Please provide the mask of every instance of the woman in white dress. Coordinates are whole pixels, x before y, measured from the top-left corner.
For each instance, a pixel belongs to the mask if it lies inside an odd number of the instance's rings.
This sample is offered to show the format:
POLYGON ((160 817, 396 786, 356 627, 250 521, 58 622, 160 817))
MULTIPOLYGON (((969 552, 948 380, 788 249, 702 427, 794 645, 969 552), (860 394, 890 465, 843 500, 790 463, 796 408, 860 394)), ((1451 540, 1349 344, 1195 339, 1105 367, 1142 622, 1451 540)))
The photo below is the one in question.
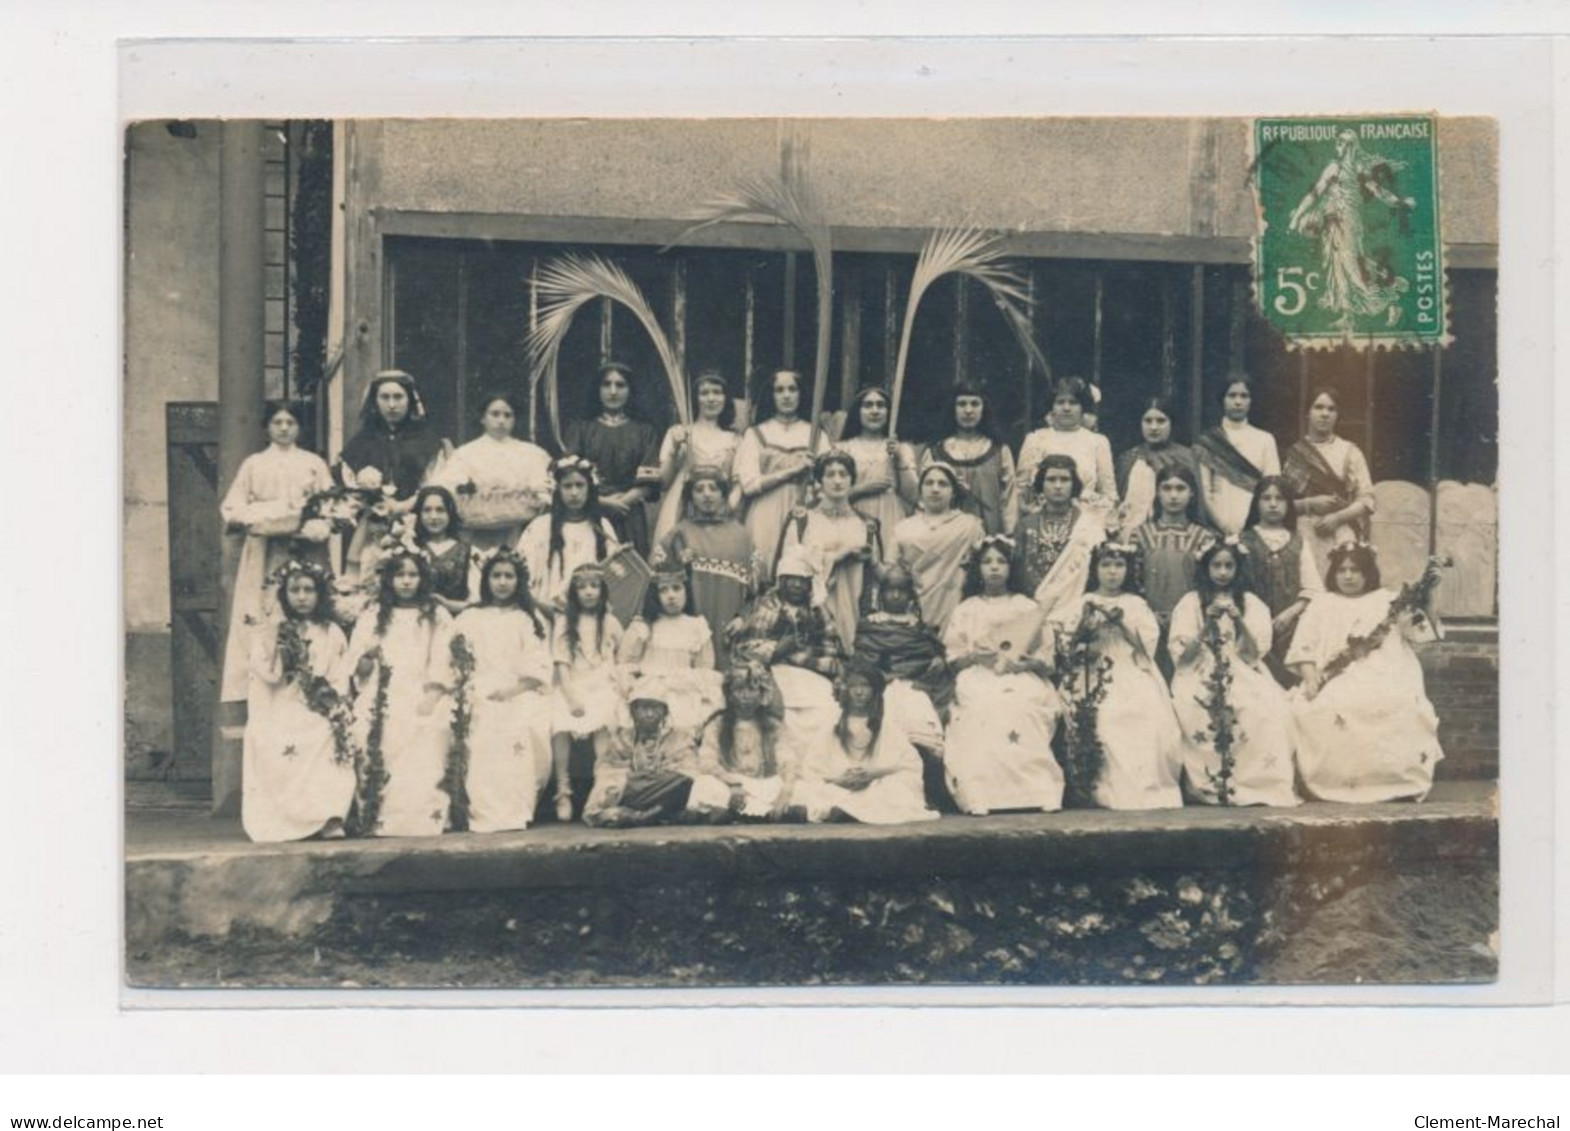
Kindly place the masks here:
MULTIPOLYGON (((1052 409, 1048 416, 1048 426, 1028 433, 1022 444, 1018 464, 1018 482, 1033 486, 1035 472, 1045 455, 1067 455, 1073 459, 1082 485, 1080 505, 1097 513, 1104 522, 1114 521, 1118 497, 1115 470, 1110 442, 1105 435, 1084 426, 1085 415, 1095 409, 1094 388, 1080 377, 1065 377, 1054 382, 1052 409)), ((1032 507, 1038 502, 1034 493, 1025 501, 1032 507)))
POLYGON ((1020 591, 1011 538, 990 535, 979 544, 966 571, 966 598, 950 617, 944 640, 950 662, 958 671, 955 700, 945 738, 945 775, 952 796, 962 811, 976 816, 1007 809, 1057 810, 1061 808, 1064 780, 1050 745, 1062 710, 1060 698, 1048 679, 1052 667, 1043 648, 1043 623, 1038 605, 1020 591))
POLYGON ((1326 592, 1315 599, 1300 620, 1287 661, 1304 679, 1292 702, 1298 738, 1298 766, 1307 792, 1317 799, 1357 803, 1423 799, 1431 789, 1436 765, 1442 758, 1436 713, 1425 692, 1421 665, 1412 645, 1438 639, 1437 623, 1426 609, 1393 607, 1397 594, 1380 586, 1380 575, 1372 547, 1355 543, 1332 548, 1326 592), (1370 638, 1378 629, 1384 636, 1372 649, 1365 644, 1343 673, 1327 677, 1326 667, 1357 638, 1370 638))
POLYGON ((299 447, 300 409, 286 401, 269 404, 265 417, 269 447, 244 459, 219 508, 227 529, 245 534, 234 584, 220 693, 221 702, 245 703, 249 693, 250 630, 274 618, 278 608, 275 590, 268 578, 291 557, 305 504, 312 494, 332 487, 330 472, 322 458, 299 447))
POLYGON ((509 394, 497 393, 487 396, 481 406, 482 435, 458 447, 432 476, 432 484, 449 489, 456 498, 466 538, 477 552, 488 553, 502 546, 514 546, 527 524, 550 505, 550 457, 543 448, 513 436, 517 412, 509 394))
POLYGON ((985 533, 981 519, 955 505, 962 488, 959 472, 947 463, 933 462, 922 470, 919 481, 920 509, 896 525, 887 557, 908 571, 914 580, 923 620, 941 636, 954 609, 963 597, 964 565, 973 548, 985 533))
POLYGON ((848 502, 858 476, 855 460, 843 451, 833 450, 819 457, 813 465, 819 500, 813 507, 793 509, 779 542, 781 554, 797 548, 811 560, 814 568, 815 602, 826 606, 847 655, 853 650, 856 625, 860 618, 869 564, 882 560, 882 542, 878 523, 859 514, 848 502))
POLYGON ((922 760, 900 720, 884 710, 884 679, 875 667, 852 663, 836 690, 843 710, 830 740, 806 752, 803 769, 795 791, 795 803, 804 807, 809 822, 839 818, 871 824, 893 824, 937 819, 939 814, 925 805, 922 760))
POLYGON ((353 666, 357 741, 365 756, 358 800, 361 835, 390 836, 440 835, 449 816, 449 797, 443 790, 451 732, 453 674, 451 649, 452 619, 435 601, 429 569, 423 554, 399 547, 379 560, 380 588, 378 603, 360 616, 351 639, 347 662, 353 666))
POLYGON ((1195 590, 1182 597, 1172 612, 1167 645, 1174 664, 1172 698, 1183 734, 1184 775, 1187 796, 1204 804, 1291 806, 1299 803, 1294 791, 1292 716, 1284 693, 1263 664, 1272 642, 1271 612, 1263 600, 1246 589, 1242 573, 1242 552, 1236 539, 1209 543, 1200 555, 1195 590))
POLYGON ((611 522, 602 515, 598 500, 598 482, 593 463, 582 457, 566 454, 552 463, 553 490, 550 511, 533 519, 519 540, 517 550, 528 569, 532 600, 540 611, 553 618, 565 610, 568 582, 579 565, 603 562, 619 548, 611 522))
POLYGON ((1084 791, 1096 806, 1111 809, 1180 808, 1181 736, 1170 696, 1155 660, 1161 630, 1154 615, 1137 590, 1138 551, 1133 545, 1105 542, 1096 547, 1091 563, 1091 590, 1059 607, 1048 618, 1056 640, 1056 665, 1069 719, 1067 741, 1072 744, 1082 737, 1077 728, 1081 714, 1093 715, 1093 737, 1100 747, 1101 772, 1084 791), (1100 702, 1087 705, 1087 696, 1099 686, 1100 702))
POLYGON ((737 446, 734 462, 735 475, 747 510, 743 521, 765 570, 758 583, 764 588, 772 580, 780 539, 792 509, 804 501, 815 457, 827 447, 826 437, 820 435, 815 450, 811 443, 812 425, 799 417, 802 398, 802 376, 793 370, 777 370, 760 398, 758 424, 747 429, 737 446))
POLYGON ((513 549, 504 546, 483 562, 479 572, 479 604, 465 609, 456 620, 455 633, 473 660, 465 691, 469 706, 467 793, 467 829, 477 833, 528 828, 551 772, 550 736, 552 661, 544 619, 536 614, 529 593, 527 567, 513 549))
POLYGON ((1307 434, 1288 449, 1282 474, 1291 486, 1299 516, 1308 520, 1300 524, 1322 577, 1328 566, 1330 548, 1339 544, 1367 540, 1368 520, 1375 510, 1373 483, 1367 462, 1359 447, 1335 434, 1339 413, 1339 395, 1326 387, 1315 391, 1309 404, 1307 434))
POLYGON ((836 448, 853 456, 857 470, 856 482, 850 494, 852 506, 866 518, 877 521, 882 537, 888 540, 899 522, 909 515, 917 499, 917 457, 914 446, 889 438, 890 397, 886 390, 878 386, 869 386, 859 391, 849 407, 844 427, 836 448))
POLYGON ((1201 502, 1210 524, 1226 535, 1240 535, 1245 526, 1255 486, 1261 477, 1280 474, 1281 468, 1275 437, 1249 423, 1253 383, 1247 375, 1235 372, 1226 379, 1221 398, 1223 416, 1218 424, 1200 435, 1192 448, 1200 470, 1201 502))
POLYGON ((341 838, 355 791, 354 753, 350 732, 352 717, 347 698, 346 639, 333 618, 330 574, 319 566, 293 561, 283 565, 275 579, 281 594, 279 620, 251 634, 250 690, 243 748, 241 817, 246 835, 258 842, 341 838))
MULTIPOLYGON (((690 426, 674 425, 666 431, 659 450, 659 464, 663 493, 655 523, 652 545, 661 545, 683 516, 685 486, 692 469, 700 467, 713 469, 729 479, 740 437, 734 430, 735 406, 724 378, 713 370, 700 373, 693 382, 694 416, 690 426)), ((733 508, 740 499, 731 499, 733 508)))

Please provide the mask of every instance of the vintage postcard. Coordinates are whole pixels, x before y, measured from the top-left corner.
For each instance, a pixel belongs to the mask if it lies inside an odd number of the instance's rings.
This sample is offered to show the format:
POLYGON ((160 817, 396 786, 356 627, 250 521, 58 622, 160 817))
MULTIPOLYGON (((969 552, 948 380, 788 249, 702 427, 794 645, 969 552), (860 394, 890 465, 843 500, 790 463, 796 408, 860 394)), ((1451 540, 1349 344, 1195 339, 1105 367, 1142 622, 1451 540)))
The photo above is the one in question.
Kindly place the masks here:
POLYGON ((137 120, 125 128, 125 981, 136 988, 406 988, 1456 985, 1499 977, 1499 134, 1495 121, 1372 105, 1359 115, 940 118, 137 120))

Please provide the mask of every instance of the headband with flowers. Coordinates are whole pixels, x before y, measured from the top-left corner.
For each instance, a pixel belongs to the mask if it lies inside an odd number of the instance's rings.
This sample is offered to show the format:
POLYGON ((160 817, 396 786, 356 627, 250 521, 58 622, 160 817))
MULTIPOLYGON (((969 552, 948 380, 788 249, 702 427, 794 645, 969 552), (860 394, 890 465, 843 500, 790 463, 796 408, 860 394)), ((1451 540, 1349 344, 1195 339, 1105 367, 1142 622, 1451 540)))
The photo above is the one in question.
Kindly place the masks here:
POLYGON ((559 478, 570 472, 578 472, 586 476, 597 489, 601 485, 596 464, 586 457, 572 453, 563 455, 552 462, 549 467, 547 480, 549 488, 554 494, 559 478))
POLYGON ((317 563, 299 559, 289 559, 276 569, 270 576, 271 583, 282 589, 289 576, 297 574, 311 577, 324 592, 334 585, 334 575, 330 569, 317 563))
POLYGON ((1215 547, 1223 547, 1242 557, 1249 557, 1249 551, 1246 544, 1235 534, 1229 534, 1221 538, 1218 542, 1203 544, 1193 554, 1196 561, 1200 560, 1215 547))
POLYGON ((982 537, 972 545, 971 554, 978 557, 986 550, 992 548, 1004 549, 1011 554, 1015 551, 1017 544, 1014 538, 1001 532, 982 537))
POLYGON ((527 575, 527 566, 522 556, 513 545, 504 544, 490 551, 472 551, 470 557, 471 562, 482 574, 493 564, 499 562, 509 562, 517 568, 522 576, 527 575))
POLYGON ((378 543, 378 549, 381 555, 376 564, 378 573, 385 571, 396 558, 405 553, 424 560, 429 563, 434 560, 428 549, 417 541, 415 534, 415 515, 407 514, 398 519, 378 543))

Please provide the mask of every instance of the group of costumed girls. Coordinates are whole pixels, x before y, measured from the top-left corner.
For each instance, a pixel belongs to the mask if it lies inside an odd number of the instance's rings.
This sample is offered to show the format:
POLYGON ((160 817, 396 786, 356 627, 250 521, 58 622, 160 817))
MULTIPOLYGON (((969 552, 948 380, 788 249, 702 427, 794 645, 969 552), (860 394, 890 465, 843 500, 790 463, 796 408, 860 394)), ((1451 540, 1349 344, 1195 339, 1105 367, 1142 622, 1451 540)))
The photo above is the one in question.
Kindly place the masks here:
POLYGON ((1243 377, 1225 385, 1222 420, 1189 448, 1173 442, 1171 408, 1159 399, 1142 406, 1143 443, 1117 457, 1087 422, 1095 391, 1075 377, 1057 381, 1047 426, 1027 435, 1018 460, 996 436, 984 389, 955 388, 953 433, 922 449, 891 438, 890 395, 863 388, 833 442, 801 418, 802 377, 781 370, 766 384, 754 424, 736 433, 730 388, 712 371, 693 381, 694 420, 663 435, 626 414, 633 374, 614 363, 600 372, 601 414, 567 429, 561 458, 511 435, 517 414, 506 395, 483 402, 480 438, 455 450, 427 429, 414 379, 396 370, 377 375, 338 472, 299 446, 299 412, 283 403, 267 413, 268 448, 246 460, 221 507, 227 524, 245 534, 223 680, 225 700, 247 700, 242 803, 243 826, 254 840, 525 829, 543 805, 560 820, 612 825, 743 819, 918 821, 951 807, 968 814, 1090 806, 1119 809, 1422 799, 1442 753, 1413 645, 1435 637, 1431 574, 1398 594, 1384 587, 1365 531, 1373 497, 1363 456, 1335 433, 1336 395, 1314 395, 1307 434, 1280 464, 1273 438, 1247 423, 1252 391, 1243 377), (626 544, 645 552, 654 569, 641 612, 624 623, 612 612, 608 574, 626 544), (350 525, 352 587, 327 568, 331 507, 346 483, 371 504, 350 525), (593 783, 573 794, 574 747, 593 751, 593 783))

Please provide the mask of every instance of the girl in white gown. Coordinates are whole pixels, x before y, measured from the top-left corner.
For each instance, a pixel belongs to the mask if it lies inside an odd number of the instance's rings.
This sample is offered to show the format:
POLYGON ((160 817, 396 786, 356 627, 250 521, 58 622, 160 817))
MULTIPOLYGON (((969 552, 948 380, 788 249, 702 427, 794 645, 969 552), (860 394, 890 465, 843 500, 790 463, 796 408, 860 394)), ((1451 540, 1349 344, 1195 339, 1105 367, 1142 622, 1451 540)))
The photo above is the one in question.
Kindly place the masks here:
POLYGON ((1438 639, 1437 624, 1426 611, 1399 612, 1381 642, 1326 681, 1325 667, 1356 637, 1367 637, 1389 616, 1396 593, 1381 587, 1378 566, 1371 547, 1353 542, 1331 549, 1327 592, 1317 597, 1303 615, 1286 660, 1304 679, 1292 702, 1298 738, 1298 765, 1308 794, 1328 801, 1369 802, 1424 799, 1432 786, 1436 765, 1442 758, 1436 713, 1425 692, 1421 665, 1412 645, 1438 639))
POLYGON ((831 741, 823 742, 806 752, 802 773, 795 792, 795 802, 804 808, 809 821, 823 821, 838 817, 870 824, 892 824, 937 819, 938 813, 925 806, 922 761, 901 720, 885 710, 884 680, 876 668, 852 663, 837 688, 842 711, 831 741))
POLYGON ((555 813, 558 821, 570 821, 574 816, 569 761, 572 739, 592 739, 596 755, 603 750, 611 728, 625 724, 626 713, 615 662, 622 635, 620 624, 608 609, 608 592, 604 570, 595 563, 580 565, 571 577, 564 613, 555 620, 551 651, 555 672, 555 690, 552 701, 551 724, 552 759, 556 790, 555 813))
POLYGON ((566 455, 551 463, 552 493, 550 511, 535 518, 525 530, 516 547, 528 570, 533 604, 552 619, 565 610, 568 580, 580 565, 605 562, 618 548, 613 526, 602 514, 598 502, 598 480, 593 463, 579 456, 566 455))
POLYGON ((359 818, 363 835, 396 836, 440 835, 448 820, 449 798, 442 788, 451 736, 452 619, 434 600, 428 563, 422 553, 398 547, 379 560, 380 586, 378 603, 361 614, 351 638, 348 661, 353 666, 358 744, 366 756, 360 784, 359 818))
POLYGON ((1272 643, 1271 613, 1264 601, 1247 591, 1242 576, 1241 551, 1235 538, 1210 544, 1200 555, 1195 591, 1184 595, 1171 615, 1168 646, 1175 668, 1171 694, 1182 731, 1186 793, 1204 804, 1295 806, 1292 720, 1285 694, 1262 663, 1272 643), (1227 685, 1217 689, 1218 668, 1224 664, 1227 685))
POLYGON ((957 669, 956 697, 945 739, 945 773, 951 794, 964 812, 979 816, 1000 809, 1056 810, 1061 807, 1064 776, 1050 749, 1062 704, 1048 677, 1052 668, 1043 650, 1043 624, 1039 607, 1019 590, 1011 538, 991 535, 979 544, 966 571, 966 598, 951 616, 944 637, 950 663, 957 669))
POLYGON ((281 595, 279 621, 251 635, 249 710, 243 745, 241 824, 252 841, 287 841, 319 836, 325 839, 342 837, 355 789, 354 753, 348 729, 353 719, 346 696, 349 672, 344 662, 348 648, 342 631, 332 619, 330 574, 319 567, 290 561, 274 577, 281 595), (334 721, 345 731, 335 734, 334 721))
POLYGON ((552 666, 547 632, 529 597, 527 569, 511 547, 504 547, 483 562, 479 572, 479 604, 460 613, 454 629, 472 657, 472 670, 466 689, 470 712, 466 782, 469 831, 486 832, 524 829, 532 822, 539 796, 551 776, 550 701, 552 666))
MULTIPOLYGON (((1055 635, 1058 676, 1070 712, 1099 681, 1102 697, 1094 709, 1094 735, 1101 748, 1103 767, 1090 792, 1096 806, 1112 809, 1180 808, 1181 736, 1168 689, 1154 661, 1160 633, 1156 618, 1136 589, 1138 550, 1131 545, 1105 542, 1097 546, 1091 563, 1091 590, 1054 611, 1048 619, 1055 635)), ((1068 727, 1067 741, 1075 742, 1074 726, 1068 727)))
POLYGON ((646 591, 642 613, 631 622, 621 640, 619 661, 637 677, 643 689, 666 705, 671 727, 694 732, 722 705, 721 676, 715 669, 715 649, 708 620, 697 614, 691 596, 687 568, 676 562, 666 562, 653 576, 646 591))

